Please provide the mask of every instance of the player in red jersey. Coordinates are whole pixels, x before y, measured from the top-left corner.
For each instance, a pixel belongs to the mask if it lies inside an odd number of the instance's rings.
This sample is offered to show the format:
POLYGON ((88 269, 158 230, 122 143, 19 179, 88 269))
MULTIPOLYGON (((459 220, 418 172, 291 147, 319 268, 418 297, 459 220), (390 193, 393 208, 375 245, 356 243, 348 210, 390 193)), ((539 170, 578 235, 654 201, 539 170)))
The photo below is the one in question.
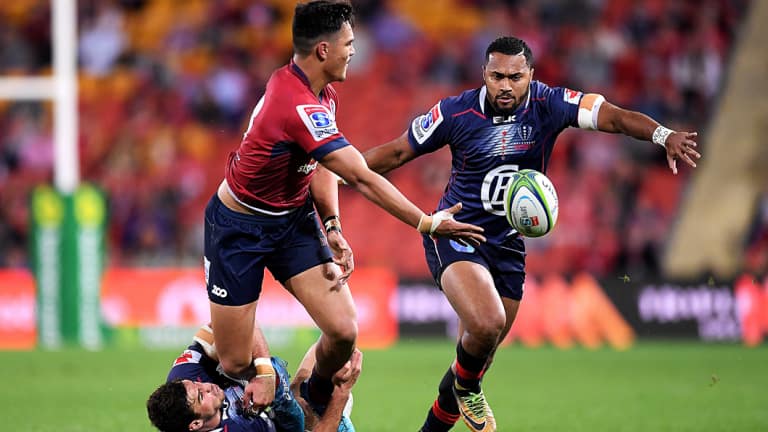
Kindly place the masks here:
POLYGON ((485 240, 480 227, 455 221, 452 215, 461 209, 460 204, 428 216, 409 201, 385 179, 368 168, 362 156, 340 133, 335 120, 337 97, 330 83, 345 80, 348 63, 354 54, 352 6, 345 2, 320 0, 296 6, 293 22, 294 57, 290 63, 274 72, 267 84, 265 93, 254 109, 246 132, 238 149, 230 155, 224 180, 206 208, 204 260, 207 286, 221 367, 229 377, 243 380, 245 403, 260 407, 268 406, 274 395, 274 372, 270 369, 268 348, 254 360, 250 348, 257 304, 265 267, 303 305, 323 333, 316 348, 316 365, 304 388, 309 402, 321 413, 333 390, 331 378, 350 358, 357 335, 356 312, 346 281, 354 267, 352 252, 342 235, 337 202, 337 175, 373 202, 421 232, 454 239, 469 244, 478 244, 485 240), (325 233, 317 222, 318 216, 324 221, 325 233))

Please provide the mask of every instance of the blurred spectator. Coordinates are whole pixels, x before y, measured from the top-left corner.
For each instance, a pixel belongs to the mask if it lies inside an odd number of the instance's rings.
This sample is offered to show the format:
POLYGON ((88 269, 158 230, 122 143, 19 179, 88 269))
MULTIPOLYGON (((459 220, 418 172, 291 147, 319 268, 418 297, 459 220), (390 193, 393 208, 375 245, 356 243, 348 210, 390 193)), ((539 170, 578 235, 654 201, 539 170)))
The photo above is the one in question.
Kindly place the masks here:
MULTIPOLYGON (((294 3, 280 0, 245 1, 94 0, 79 2, 80 100, 81 163, 83 179, 105 188, 109 198, 108 264, 113 265, 199 265, 202 243, 200 213, 222 176, 225 157, 236 146, 271 71, 291 58, 290 27, 294 3)), ((535 77, 550 83, 604 93, 608 99, 649 114, 672 126, 695 125, 700 131, 720 87, 725 62, 747 0, 666 1, 662 0, 444 0, 439 11, 425 0, 357 0, 356 51, 347 81, 336 86, 341 97, 338 118, 351 142, 362 150, 400 135, 414 116, 429 109, 429 104, 464 87, 479 85, 484 50, 490 40, 508 33, 525 39, 535 52, 535 77)), ((687 175, 667 176, 663 154, 646 145, 612 136, 567 132, 560 137, 549 171, 562 199, 559 226, 550 236, 530 242, 530 272, 589 270, 599 276, 618 272, 653 272, 658 270, 659 252, 671 228, 680 191, 687 175)), ((34 186, 52 179, 52 154, 49 103, 0 102, 0 266, 27 266, 28 196, 34 186)), ((419 239, 355 194, 342 190, 342 217, 360 265, 384 265, 395 269, 405 278, 428 278, 419 239), (380 220, 375 235, 369 231, 369 220, 380 220)), ((51 69, 50 0, 0 1, 0 73, 41 74, 51 69)), ((393 181, 426 210, 436 204, 446 177, 444 155, 438 154, 393 173, 393 181)), ((768 244, 764 209, 749 240, 747 263, 753 268, 766 268, 768 244)))
POLYGON ((80 22, 81 32, 78 45, 80 62, 85 72, 95 76, 103 76, 108 74, 123 51, 126 43, 123 26, 123 16, 121 10, 114 6, 104 2, 95 2, 96 7, 92 16, 82 16, 80 22))

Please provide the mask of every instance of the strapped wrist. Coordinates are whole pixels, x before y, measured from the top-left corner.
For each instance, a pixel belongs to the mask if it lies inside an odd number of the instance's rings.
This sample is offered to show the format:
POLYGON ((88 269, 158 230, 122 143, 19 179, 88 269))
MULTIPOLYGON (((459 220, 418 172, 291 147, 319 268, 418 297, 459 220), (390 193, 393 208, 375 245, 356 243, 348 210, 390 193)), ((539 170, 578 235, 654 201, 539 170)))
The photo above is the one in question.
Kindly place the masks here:
POLYGON ((273 366, 270 358, 264 357, 260 357, 253 360, 253 365, 256 370, 256 374, 254 378, 264 377, 275 376, 275 370, 273 366))
POLYGON ((452 214, 445 210, 440 210, 431 215, 424 214, 420 217, 419 222, 417 226, 418 231, 425 234, 434 234, 440 224, 444 221, 453 219, 453 214, 452 214))
POLYGON ((324 227, 327 234, 332 231, 336 231, 340 233, 342 232, 340 218, 336 214, 331 216, 327 217, 323 220, 324 227))
POLYGON ((654 131, 652 135, 652 142, 666 148, 666 140, 674 131, 663 126, 659 125, 654 131))
POLYGON ((419 232, 425 234, 431 233, 432 220, 432 216, 424 214, 422 214, 420 218, 416 227, 419 232))

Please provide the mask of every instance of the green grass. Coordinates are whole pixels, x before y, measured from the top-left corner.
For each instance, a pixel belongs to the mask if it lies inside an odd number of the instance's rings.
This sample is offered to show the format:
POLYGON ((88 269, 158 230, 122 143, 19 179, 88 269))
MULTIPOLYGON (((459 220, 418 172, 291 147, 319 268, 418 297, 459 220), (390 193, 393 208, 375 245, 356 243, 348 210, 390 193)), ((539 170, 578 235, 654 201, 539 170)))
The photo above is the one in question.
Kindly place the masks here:
MULTIPOLYGON (((576 349, 565 351, 548 348, 529 350, 514 346, 499 350, 494 366, 484 382, 484 389, 497 418, 499 431, 768 431, 768 346, 750 350, 737 345, 713 345, 656 342, 639 344, 627 352, 576 349)), ((69 350, 58 352, 0 352, 0 380, 4 388, 0 393, 0 416, 5 430, 73 432, 78 431, 151 431, 144 409, 145 398, 164 378, 168 367, 179 351, 118 351, 90 352, 69 350)), ((453 355, 453 345, 447 341, 419 341, 403 342, 391 350, 366 352, 363 375, 355 390, 355 405, 352 417, 359 432, 396 431, 416 431, 436 393, 436 386, 453 355)), ((303 353, 303 347, 293 347, 278 352, 294 366, 303 353)), ((462 424, 453 430, 466 430, 462 424)))

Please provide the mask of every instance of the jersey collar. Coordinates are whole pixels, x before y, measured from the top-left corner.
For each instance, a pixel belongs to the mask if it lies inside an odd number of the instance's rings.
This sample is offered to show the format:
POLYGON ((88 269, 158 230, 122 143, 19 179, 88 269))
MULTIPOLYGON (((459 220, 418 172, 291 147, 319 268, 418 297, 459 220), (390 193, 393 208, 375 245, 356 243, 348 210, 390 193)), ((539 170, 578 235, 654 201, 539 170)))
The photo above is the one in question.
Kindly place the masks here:
MULTIPOLYGON (((289 67, 292 73, 298 77, 306 86, 310 91, 312 91, 310 83, 308 78, 301 68, 291 59, 290 62, 289 67)), ((319 96, 319 100, 321 103, 324 97, 325 89, 321 89, 319 96)))
MULTIPOLYGON (((479 100, 478 100, 480 107, 481 111, 485 116, 486 112, 487 92, 487 88, 484 84, 480 89, 479 96, 479 100)), ((515 112, 519 111, 522 107, 523 110, 528 109, 530 103, 532 86, 532 81, 529 85, 529 91, 525 103, 521 106, 516 109, 515 112)))

